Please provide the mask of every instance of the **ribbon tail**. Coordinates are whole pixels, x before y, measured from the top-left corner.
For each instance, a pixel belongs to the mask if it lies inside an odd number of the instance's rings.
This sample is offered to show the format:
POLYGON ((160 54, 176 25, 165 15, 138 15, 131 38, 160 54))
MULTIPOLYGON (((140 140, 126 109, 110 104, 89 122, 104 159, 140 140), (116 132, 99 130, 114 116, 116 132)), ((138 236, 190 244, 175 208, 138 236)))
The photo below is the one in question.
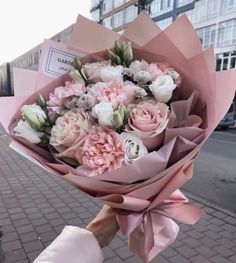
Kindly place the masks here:
POLYGON ((198 207, 188 204, 184 204, 180 206, 163 206, 160 213, 161 213, 173 219, 185 224, 193 225, 200 219, 204 216, 204 211, 198 207))
POLYGON ((160 214, 158 214, 152 213, 153 228, 154 236, 154 245, 150 252, 149 253, 147 258, 147 262, 149 262, 164 250, 169 246, 176 240, 179 230, 179 226, 171 219, 167 217, 160 214))
POLYGON ((154 243, 154 235, 153 231, 151 213, 146 213, 148 214, 144 214, 142 223, 130 234, 128 238, 129 250, 134 254, 140 258, 145 262, 149 262, 148 258, 149 258, 150 251, 153 249, 154 243))
POLYGON ((145 263, 149 262, 170 245, 174 242, 179 232, 179 228, 177 224, 171 219, 163 215, 156 213, 148 213, 144 215, 144 219, 142 223, 129 235, 129 250, 142 260, 145 263))

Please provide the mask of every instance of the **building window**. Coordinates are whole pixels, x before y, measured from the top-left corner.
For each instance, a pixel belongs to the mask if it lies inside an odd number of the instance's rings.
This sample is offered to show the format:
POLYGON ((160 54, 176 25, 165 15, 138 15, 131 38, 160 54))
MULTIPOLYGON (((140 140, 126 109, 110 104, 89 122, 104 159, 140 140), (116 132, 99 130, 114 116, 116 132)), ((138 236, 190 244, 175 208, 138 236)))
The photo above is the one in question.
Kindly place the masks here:
POLYGON ((169 18, 162 20, 156 22, 156 24, 161 28, 159 29, 163 30, 167 27, 172 23, 172 17, 169 17, 169 18))
POLYGON ((177 0, 177 7, 180 7, 188 4, 193 2, 193 0, 177 0))
POLYGON ((94 21, 99 21, 100 19, 100 10, 99 9, 95 10, 95 11, 91 13, 91 16, 94 21))
POLYGON ((91 8, 96 7, 99 5, 100 1, 101 0, 92 0, 91 3, 91 8))
POLYGON ((116 8, 125 3, 125 1, 123 0, 114 0, 114 8, 116 8))
POLYGON ((138 9, 137 6, 130 6, 126 8, 125 15, 125 22, 128 23, 132 21, 136 18, 138 13, 138 9))
POLYGON ((221 0, 221 14, 224 15, 231 13, 235 11, 236 11, 236 0, 221 0))
POLYGON ((206 27, 205 27, 197 30, 197 32, 202 43, 203 48, 205 49, 215 44, 216 30, 216 26, 214 25, 206 27))
POLYGON ((236 43, 236 19, 232 19, 225 22, 220 23, 219 26, 219 33, 218 46, 220 47, 230 45, 236 43))
POLYGON ((39 61, 38 56, 38 52, 35 52, 34 55, 34 65, 38 65, 39 61))
POLYGON ((217 1, 213 0, 200 0, 202 1, 197 1, 195 4, 193 20, 193 22, 197 22, 196 23, 204 21, 211 18, 216 17, 217 13, 217 1))
POLYGON ((113 0, 104 0, 103 5, 103 9, 102 7, 103 14, 105 14, 109 12, 113 9, 113 0))
POLYGON ((107 28, 112 29, 112 22, 111 24, 112 20, 112 17, 111 16, 106 18, 103 20, 103 26, 105 26, 107 28))
POLYGON ((114 21, 113 28, 115 28, 119 27, 124 24, 124 11, 121 11, 115 14, 114 15, 114 21))
POLYGON ((174 0, 154 0, 151 4, 150 6, 151 16, 154 17, 168 12, 173 10, 173 6, 174 0))
POLYGON ((227 53, 219 54, 217 55, 216 62, 216 70, 219 71, 231 69, 236 67, 236 52, 225 52, 227 53))
POLYGON ((33 59, 32 55, 33 54, 29 55, 28 60, 28 66, 31 67, 32 67, 33 63, 33 59))

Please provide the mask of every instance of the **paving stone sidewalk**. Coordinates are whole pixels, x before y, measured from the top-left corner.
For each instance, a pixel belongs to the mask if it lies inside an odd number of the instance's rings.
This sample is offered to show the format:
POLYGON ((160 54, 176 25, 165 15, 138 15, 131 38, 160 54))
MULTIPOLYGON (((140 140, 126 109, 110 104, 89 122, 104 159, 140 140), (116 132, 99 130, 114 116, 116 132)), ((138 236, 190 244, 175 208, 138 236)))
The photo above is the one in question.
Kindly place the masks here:
MULTIPOLYGON (((63 180, 55 176, 49 174, 40 168, 16 153, 8 147, 9 137, 2 135, 0 129, 0 224, 3 234, 0 250, 0 263, 27 263, 32 262, 40 253, 60 233, 65 225, 73 225, 85 227, 88 223, 96 214, 102 205, 96 201, 63 180)), ((191 201, 204 208, 206 215, 200 222, 193 226, 180 225, 180 232, 176 242, 157 257, 152 263, 212 263, 236 263, 236 215, 227 212, 210 205, 203 200, 196 202, 195 197, 191 195, 191 201)), ((105 263, 137 263, 141 262, 128 251, 126 238, 119 233, 108 248, 104 248, 105 263)))

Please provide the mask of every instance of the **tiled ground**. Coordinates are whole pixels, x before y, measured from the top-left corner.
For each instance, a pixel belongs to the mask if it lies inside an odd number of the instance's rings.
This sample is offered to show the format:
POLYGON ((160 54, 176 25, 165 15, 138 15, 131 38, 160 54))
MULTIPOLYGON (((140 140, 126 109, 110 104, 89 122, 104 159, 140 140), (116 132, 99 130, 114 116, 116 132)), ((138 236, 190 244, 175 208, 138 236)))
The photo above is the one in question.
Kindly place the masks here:
MULTIPOLYGON (((0 245, 0 263, 25 263, 32 262, 37 255, 59 234, 65 225, 76 225, 84 228, 100 209, 101 205, 94 199, 81 192, 61 179, 49 174, 17 154, 8 147, 9 140, 7 136, 2 136, 0 130, 0 226, 2 226, 3 235, 2 240, 2 248, 0 245)), ((151 263, 207 263, 236 263, 236 215, 224 212, 208 205, 204 204, 199 204, 206 210, 206 216, 199 223, 194 226, 189 226, 181 225, 181 230, 176 242, 153 261, 151 263)), ((119 234, 113 241, 110 246, 104 249, 105 263, 137 263, 141 262, 128 251, 127 246, 126 238, 119 234)))

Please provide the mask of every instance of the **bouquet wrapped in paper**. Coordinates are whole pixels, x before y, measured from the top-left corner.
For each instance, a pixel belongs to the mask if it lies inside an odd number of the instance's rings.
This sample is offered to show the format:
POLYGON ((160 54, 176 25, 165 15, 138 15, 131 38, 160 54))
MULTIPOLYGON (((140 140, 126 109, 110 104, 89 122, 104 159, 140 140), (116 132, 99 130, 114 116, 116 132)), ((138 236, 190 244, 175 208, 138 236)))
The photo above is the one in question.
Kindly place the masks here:
POLYGON ((188 204, 188 200, 178 189, 192 177, 194 162, 203 144, 227 111, 234 96, 236 79, 236 70, 215 72, 213 49, 202 50, 200 41, 187 16, 183 16, 162 32, 145 13, 141 13, 133 23, 120 35, 80 16, 74 26, 72 36, 68 46, 64 48, 64 58, 55 59, 68 67, 58 67, 53 61, 56 51, 44 44, 38 73, 22 70, 15 70, 15 97, 1 98, 1 121, 8 131, 13 140, 11 147, 48 171, 61 177, 90 195, 101 200, 114 209, 119 227, 124 234, 128 235, 130 250, 144 261, 149 262, 176 239, 179 229, 175 221, 190 224, 196 223, 203 215, 200 209, 188 204), (74 61, 68 61, 69 56, 74 61))

